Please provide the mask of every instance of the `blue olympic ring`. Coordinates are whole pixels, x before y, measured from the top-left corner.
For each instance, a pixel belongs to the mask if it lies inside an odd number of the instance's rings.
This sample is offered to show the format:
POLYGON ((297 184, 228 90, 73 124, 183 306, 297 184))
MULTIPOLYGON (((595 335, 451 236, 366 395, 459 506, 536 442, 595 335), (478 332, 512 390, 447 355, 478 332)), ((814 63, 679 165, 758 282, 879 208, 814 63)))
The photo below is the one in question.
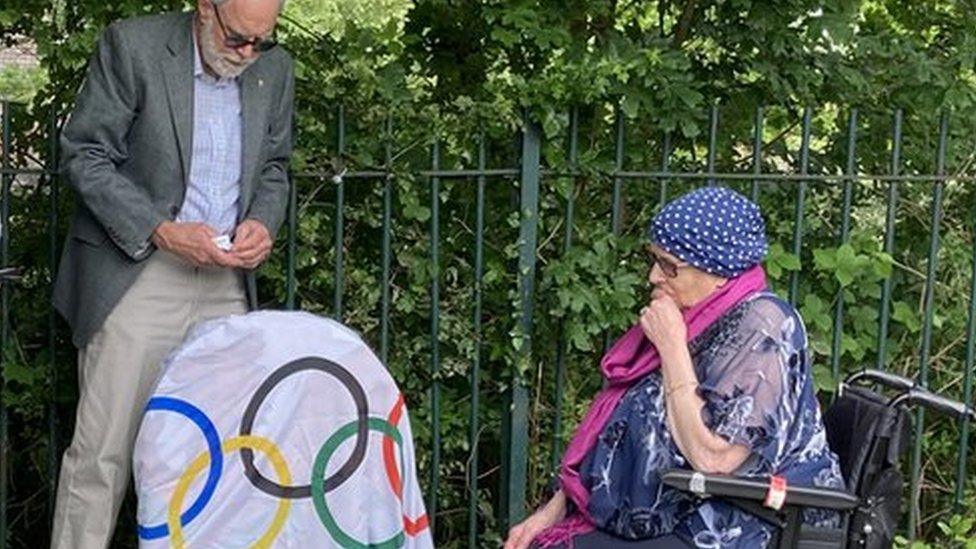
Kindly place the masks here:
MULTIPOLYGON (((203 411, 186 401, 170 397, 155 397, 150 399, 146 407, 145 412, 156 410, 175 412, 188 418, 198 426, 206 439, 210 456, 210 465, 209 474, 202 490, 193 503, 180 517, 180 525, 185 526, 195 519, 207 504, 213 495, 222 472, 223 462, 223 453, 221 447, 221 442, 216 428, 203 411)), ((140 524, 138 528, 138 534, 141 539, 150 540, 162 538, 169 535, 168 525, 164 522, 158 525, 147 527, 140 524)))

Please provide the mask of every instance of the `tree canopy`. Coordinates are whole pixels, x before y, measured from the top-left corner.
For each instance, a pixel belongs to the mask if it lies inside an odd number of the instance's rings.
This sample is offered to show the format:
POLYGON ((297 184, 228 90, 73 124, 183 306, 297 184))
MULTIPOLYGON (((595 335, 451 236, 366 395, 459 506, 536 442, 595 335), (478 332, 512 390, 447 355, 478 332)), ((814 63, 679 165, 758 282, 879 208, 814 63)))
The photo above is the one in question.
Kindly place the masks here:
MULTIPOLYGON (((667 140, 672 170, 703 171, 713 106, 718 106, 717 171, 751 171, 757 108, 763 109, 761 170, 794 173, 800 165, 803 109, 810 108, 809 174, 841 174, 848 170, 848 125, 853 108, 858 110, 856 172, 935 174, 940 115, 951 119, 946 164, 950 174, 971 174, 976 145, 969 128, 976 115, 976 9, 972 2, 941 0, 654 0, 287 0, 279 36, 298 64, 296 173, 382 168, 388 145, 395 167, 393 309, 395 342, 390 364, 411 404, 418 453, 432 444, 429 389, 436 378, 451 406, 441 412, 443 458, 438 546, 462 546, 466 540, 467 462, 479 454, 485 478, 478 491, 479 534, 485 543, 498 542, 496 483, 504 392, 517 375, 533 385, 529 500, 539 502, 551 471, 553 365, 559 333, 565 333, 569 356, 563 408, 571 427, 599 384, 592 367, 607 336, 630 324, 642 298, 644 275, 640 254, 644 226, 658 202, 660 183, 628 186, 621 235, 613 234, 608 220, 616 122, 624 127, 621 165, 633 169, 659 167, 667 140), (579 114, 578 178, 547 178, 541 200, 536 362, 520 365, 517 350, 515 265, 518 226, 517 181, 493 179, 486 193, 484 369, 481 444, 473 449, 467 435, 471 362, 480 350, 472 335, 474 189, 469 181, 445 181, 437 191, 442 216, 441 373, 429 373, 431 189, 417 171, 430 166, 430 147, 438 142, 442 168, 471 167, 477 163, 478 134, 486 135, 488 166, 511 167, 518 160, 515 138, 525 112, 544 129, 543 163, 554 170, 569 166, 567 135, 573 110, 579 114), (892 166, 894 112, 903 116, 900 166, 892 166), (577 200, 571 245, 563 246, 568 198, 577 200), (336 124, 341 105, 349 146, 338 151, 336 124)), ((798 256, 789 247, 794 225, 795 186, 764 184, 761 200, 774 244, 766 267, 777 290, 803 269, 798 302, 811 334, 819 388, 828 392, 837 384, 828 365, 834 308, 839 294, 847 303, 841 350, 845 370, 876 360, 879 281, 892 276, 896 288, 886 366, 914 376, 923 319, 920 308, 932 205, 932 182, 903 184, 897 203, 897 246, 892 254, 882 249, 887 184, 866 180, 856 186, 849 242, 839 243, 841 185, 813 184, 803 214, 806 246, 798 256)), ((24 165, 47 153, 45 113, 68 114, 96 39, 108 23, 121 17, 193 8, 182 0, 8 0, 0 10, 0 41, 34 40, 45 72, 28 111, 15 119, 16 153, 24 165)), ((14 464, 47 475, 41 466, 49 388, 45 375, 46 312, 31 307, 29 296, 46 300, 48 249, 44 213, 49 190, 24 186, 13 226, 17 263, 35 266, 15 301, 17 349, 6 365, 6 397, 22 427, 23 453, 14 464)), ((946 183, 930 383, 938 389, 960 394, 974 233, 974 185, 957 181, 946 183)), ((345 320, 375 342, 378 328, 380 214, 382 187, 364 183, 345 187, 345 320)), ((298 306, 329 314, 334 294, 334 188, 324 176, 298 178, 298 306)), ((927 421, 923 536, 935 544, 972 538, 976 487, 969 477, 962 509, 954 516, 950 507, 957 433, 952 423, 927 421)), ((265 304, 283 303, 286 267, 281 252, 261 273, 265 304)), ((22 531, 43 531, 39 498, 27 498, 42 484, 20 486, 22 531)), ((64 373, 54 391, 69 416, 74 379, 64 373)))

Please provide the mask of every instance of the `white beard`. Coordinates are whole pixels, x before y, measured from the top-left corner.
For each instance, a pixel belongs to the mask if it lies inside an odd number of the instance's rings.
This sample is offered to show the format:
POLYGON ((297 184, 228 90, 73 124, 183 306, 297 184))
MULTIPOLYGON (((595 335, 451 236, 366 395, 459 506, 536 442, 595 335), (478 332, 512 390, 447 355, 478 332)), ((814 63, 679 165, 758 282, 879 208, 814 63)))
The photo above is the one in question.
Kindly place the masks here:
POLYGON ((199 47, 202 60, 218 77, 228 79, 235 78, 245 71, 258 57, 241 60, 228 54, 220 52, 214 36, 214 20, 202 21, 199 37, 199 47))

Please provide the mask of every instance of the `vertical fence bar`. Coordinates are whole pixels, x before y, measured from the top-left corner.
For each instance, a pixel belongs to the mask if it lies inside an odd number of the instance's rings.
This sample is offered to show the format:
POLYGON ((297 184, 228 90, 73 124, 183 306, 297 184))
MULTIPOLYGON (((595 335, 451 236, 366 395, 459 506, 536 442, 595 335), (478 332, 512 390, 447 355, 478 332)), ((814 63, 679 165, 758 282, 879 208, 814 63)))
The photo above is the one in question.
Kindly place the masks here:
MULTIPOLYGON (((49 355, 48 370, 49 394, 50 401, 47 409, 48 437, 48 493, 47 498, 48 524, 52 524, 55 502, 55 492, 59 469, 58 467, 60 442, 59 432, 60 428, 57 413, 57 388, 58 384, 57 365, 57 316, 52 300, 48 306, 48 351, 49 355)), ((59 253, 58 238, 59 215, 58 208, 59 197, 58 164, 58 129, 56 112, 52 103, 49 124, 49 157, 45 167, 46 175, 49 187, 49 270, 52 284, 51 291, 57 273, 59 253)))
MULTIPOLYGON (((761 105, 756 108, 754 127, 753 156, 753 173, 758 176, 762 174, 762 157, 764 124, 764 109, 761 105)), ((752 202, 757 202, 759 197, 760 185, 759 178, 752 180, 750 194, 752 202)))
MULTIPOLYGON (((973 383, 974 355, 976 355, 976 224, 974 224, 973 237, 973 248, 971 278, 971 286, 969 298, 970 305, 967 323, 966 355, 964 365, 963 394, 963 401, 969 406, 973 406, 973 383)), ((956 511, 960 511, 965 490, 970 424, 968 417, 963 417, 962 422, 958 447, 959 451, 956 471, 955 502, 956 511)))
MULTIPOLYGON (((7 283, 1 283, 0 288, 0 306, 2 310, 0 318, 0 546, 6 547, 9 536, 7 519, 8 479, 8 466, 11 456, 9 452, 7 407, 3 394, 5 387, 5 366, 8 347, 8 323, 9 289, 7 283)), ((10 103, 4 100, 1 104, 0 125, 2 125, 2 165, 4 172, 0 178, 2 189, 0 196, 0 245, 0 266, 7 267, 9 258, 9 210, 10 176, 7 172, 10 168, 11 140, 11 120, 10 103)))
MULTIPOLYGON (((713 104, 710 109, 710 118, 709 141, 707 157, 707 171, 710 175, 715 173, 716 165, 717 135, 719 119, 719 110, 717 104, 713 104)), ((714 177, 709 176, 707 180, 707 185, 711 186, 715 185, 716 181, 714 177)))
POLYGON ((532 368, 532 339, 538 222, 541 136, 540 130, 526 111, 523 120, 523 130, 520 177, 520 214, 518 278, 520 302, 519 325, 521 340, 518 353, 518 362, 512 379, 511 402, 506 421, 504 454, 503 529, 513 525, 523 517, 527 479, 528 429, 528 391, 524 374, 532 368))
MULTIPOLYGON (((846 244, 849 238, 853 183, 856 167, 856 154, 858 110, 854 107, 849 114, 848 129, 847 158, 845 174, 849 177, 843 181, 842 215, 839 241, 840 245, 846 244)), ((834 314, 831 347, 831 370, 834 386, 840 380, 840 362, 842 351, 843 320, 844 310, 844 288, 839 286, 836 298, 836 304, 834 314)))
MULTIPOLYGON (((557 328, 558 336, 557 340, 556 359, 554 413, 553 439, 551 457, 551 468, 553 472, 558 470, 562 449, 561 444, 563 407, 562 407, 565 373, 565 359, 567 343, 565 337, 565 330, 564 319, 560 319, 557 328)), ((575 177, 572 175, 572 184, 567 196, 563 250, 563 255, 567 254, 571 247, 573 238, 575 177)), ((570 172, 574 173, 577 167, 578 159, 578 108, 574 107, 571 111, 570 118, 568 157, 570 172)))
POLYGON ((384 153, 386 157, 384 163, 386 174, 384 178, 383 199, 383 213, 381 250, 382 258, 381 309, 380 342, 380 355, 382 363, 389 368, 389 336, 391 295, 390 297, 392 212, 393 162, 393 118, 390 114, 386 120, 384 153))
POLYGON ((285 308, 288 310, 295 310, 296 284, 297 223, 297 180, 293 174, 288 178, 289 182, 287 213, 286 267, 286 293, 285 308))
MULTIPOLYGON (((669 132, 665 132, 662 143, 662 152, 661 169, 662 173, 668 173, 670 170, 670 160, 672 145, 672 134, 669 132)), ((660 181, 658 208, 663 207, 667 200, 669 179, 665 178, 660 181)))
MULTIPOLYGON (((803 218, 806 188, 807 182, 801 179, 797 185, 792 253, 799 259, 802 250, 803 218)), ((802 135, 799 170, 801 175, 807 175, 809 167, 809 154, 811 123, 811 107, 805 107, 803 112, 802 135)), ((789 302, 793 305, 797 304, 800 270, 791 271, 789 286, 789 302)))
POLYGON ((468 539, 470 548, 476 547, 478 538, 477 525, 478 491, 478 444, 479 420, 478 416, 479 400, 479 377, 483 346, 482 323, 484 224, 485 194, 486 179, 483 174, 486 168, 486 146, 484 133, 480 132, 478 144, 478 166, 476 212, 475 258, 474 303, 474 328, 475 348, 471 373, 471 401, 469 443, 470 447, 469 480, 468 539))
POLYGON ((619 235, 621 230, 622 220, 622 189, 623 181, 618 175, 623 169, 624 157, 625 124, 623 114, 618 106, 616 114, 615 131, 615 157, 612 200, 612 214, 611 227, 614 235, 619 235))
MULTIPOLYGON (((876 368, 885 370, 886 356, 886 344, 890 313, 890 302, 892 290, 892 280, 890 276, 882 282, 882 292, 880 306, 876 368)), ((898 196, 898 182, 893 180, 888 185, 884 246, 883 251, 888 254, 892 254, 894 246, 895 218, 898 196)), ((891 174, 897 176, 900 171, 900 160, 903 110, 899 109, 894 113, 893 132, 893 144, 891 162, 891 174)))
MULTIPOLYGON (((929 250, 923 298, 923 322, 919 364, 918 383, 925 388, 928 383, 929 360, 933 317, 933 295, 938 266, 938 255, 940 243, 940 229, 942 220, 943 180, 937 179, 933 187, 929 250)), ((914 538, 919 516, 921 451, 924 422, 924 407, 919 406, 916 412, 915 428, 911 466, 911 481, 909 515, 909 534, 914 538)), ((948 115, 943 111, 940 121, 938 148, 936 166, 936 176, 944 176, 948 128, 948 115)))
POLYGON ((336 186, 335 237, 335 267, 334 302, 333 309, 335 318, 341 322, 343 318, 344 261, 344 179, 343 174, 346 143, 345 135, 346 127, 344 106, 339 104, 337 115, 337 154, 340 160, 341 171, 332 179, 336 186))
MULTIPOLYGON (((430 178, 431 192, 431 224, 430 228, 431 248, 431 303, 432 307, 431 324, 431 380, 432 455, 431 462, 431 475, 428 508, 431 531, 435 531, 439 484, 440 452, 440 394, 441 390, 439 378, 440 361, 439 344, 440 297, 439 233, 439 194, 440 178, 434 176, 430 178)), ((433 143, 431 158, 431 169, 436 172, 440 167, 440 142, 439 137, 433 143)))
MULTIPOLYGON (((623 181, 618 174, 623 170, 624 164, 625 132, 624 116, 618 105, 616 110, 614 140, 615 155, 613 185, 612 192, 611 225, 612 234, 617 237, 620 233, 622 228, 623 202, 623 195, 622 191, 623 181)), ((603 332, 603 353, 609 349, 611 341, 611 332, 608 330, 603 332)))

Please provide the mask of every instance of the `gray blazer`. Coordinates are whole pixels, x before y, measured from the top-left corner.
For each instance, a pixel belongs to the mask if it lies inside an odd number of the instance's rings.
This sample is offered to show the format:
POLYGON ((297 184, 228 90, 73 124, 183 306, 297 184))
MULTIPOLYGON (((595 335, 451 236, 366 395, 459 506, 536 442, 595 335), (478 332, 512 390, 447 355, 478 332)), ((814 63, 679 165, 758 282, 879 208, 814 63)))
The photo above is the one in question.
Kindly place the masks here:
MULTIPOLYGON (((105 30, 91 59, 85 83, 61 137, 63 176, 78 196, 54 288, 54 305, 72 327, 74 345, 84 347, 140 273, 154 249, 144 247, 158 223, 175 218, 183 202, 191 157, 194 53, 192 13, 173 13, 116 21, 105 30)), ((263 222, 274 236, 285 215, 288 192, 287 165, 291 153, 294 83, 292 59, 280 46, 265 53, 241 75, 243 160, 238 219, 253 218, 263 222)), ((246 276, 250 306, 256 306, 253 272, 246 276)))

